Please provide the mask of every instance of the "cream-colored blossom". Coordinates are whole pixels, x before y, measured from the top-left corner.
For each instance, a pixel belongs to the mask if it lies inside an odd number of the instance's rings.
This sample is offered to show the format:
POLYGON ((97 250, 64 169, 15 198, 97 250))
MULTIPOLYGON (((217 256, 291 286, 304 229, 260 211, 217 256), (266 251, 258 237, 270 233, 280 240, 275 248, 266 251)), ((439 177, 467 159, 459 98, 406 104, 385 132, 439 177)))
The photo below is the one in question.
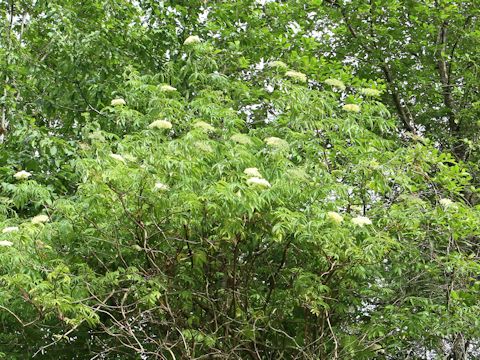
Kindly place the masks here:
POLYGON ((346 87, 344 83, 340 80, 336 79, 328 79, 324 81, 324 83, 331 86, 339 89, 343 91, 347 88, 346 87))
POLYGON ((157 120, 155 121, 154 121, 150 124, 149 124, 148 128, 153 129, 170 129, 172 128, 172 124, 170 121, 166 120, 157 120))
POLYGON ((337 224, 339 224, 343 222, 343 218, 339 213, 331 211, 327 212, 327 218, 331 221, 337 224))
POLYGON ((366 96, 373 97, 377 97, 381 95, 381 91, 377 90, 378 89, 366 88, 362 88, 358 91, 362 94, 366 96))
POLYGON ((29 178, 29 177, 33 175, 29 172, 24 170, 21 170, 13 175, 16 180, 25 180, 29 178))
POLYGON ((38 224, 45 223, 49 221, 49 217, 47 215, 41 214, 32 218, 31 221, 34 224, 38 224))
POLYGON ((289 145, 287 141, 283 139, 276 137, 269 137, 265 139, 266 144, 273 147, 280 148, 287 148, 289 145))
POLYGON ((3 234, 8 233, 15 232, 19 230, 19 228, 15 226, 11 227, 5 227, 2 231, 3 234))
POLYGON ((372 222, 368 217, 362 216, 358 216, 356 217, 351 219, 351 222, 355 225, 362 227, 366 225, 371 225, 372 223, 372 222))
POLYGON ((200 37, 196 35, 192 35, 188 37, 187 37, 184 42, 184 45, 188 45, 195 44, 203 42, 202 41, 200 37))
POLYGON ((160 89, 161 92, 173 92, 178 90, 174 87, 170 85, 166 84, 162 85, 161 85, 159 89, 160 89))
POLYGON ((248 179, 247 179, 246 183, 249 185, 253 186, 257 186, 267 188, 271 187, 271 184, 266 180, 262 178, 256 177, 252 177, 248 179))
POLYGON ((13 243, 11 241, 3 240, 1 241, 0 242, 0 246, 3 247, 9 247, 13 245, 13 243))
POLYGON ((291 79, 299 82, 306 83, 307 81, 307 76, 303 73, 297 71, 291 70, 290 70, 285 73, 285 76, 291 78, 291 79))
POLYGON ((447 198, 443 198, 439 200, 440 205, 445 209, 450 208, 455 206, 455 203, 451 200, 447 198))
POLYGON ((268 63, 268 66, 271 68, 273 68, 285 70, 288 68, 287 64, 281 61, 272 61, 268 63))
POLYGON ((252 142, 249 136, 244 134, 238 133, 231 136, 230 139, 231 140, 237 143, 244 145, 251 145, 252 143, 252 142))
POLYGON ((118 98, 111 100, 111 106, 121 106, 126 105, 126 103, 124 99, 122 98, 118 98))
POLYGON ((125 163, 125 158, 122 156, 118 154, 111 153, 110 156, 112 158, 118 161, 120 161, 125 163))
POLYGON ((263 178, 263 177, 259 171, 258 168, 255 167, 251 168, 246 168, 243 173, 250 177, 254 177, 263 178))
POLYGON ((355 104, 346 104, 343 106, 343 110, 350 112, 359 113, 361 109, 359 105, 355 104))
POLYGON ((170 189, 169 186, 160 182, 156 182, 154 188, 155 190, 162 191, 168 191, 170 189))
POLYGON ((207 132, 211 132, 215 131, 215 129, 212 125, 207 123, 203 121, 198 121, 193 124, 194 127, 202 130, 207 132))

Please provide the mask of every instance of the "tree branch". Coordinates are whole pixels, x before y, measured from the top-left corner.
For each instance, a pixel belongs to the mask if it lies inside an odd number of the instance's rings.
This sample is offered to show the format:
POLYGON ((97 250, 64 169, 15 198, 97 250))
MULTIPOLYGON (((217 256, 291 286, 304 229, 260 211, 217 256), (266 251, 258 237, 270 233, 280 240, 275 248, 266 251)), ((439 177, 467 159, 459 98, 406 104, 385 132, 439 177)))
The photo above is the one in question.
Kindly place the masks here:
POLYGON ((454 102, 452 94, 452 90, 453 86, 451 85, 450 68, 451 64, 448 63, 445 57, 446 47, 447 42, 448 20, 442 22, 439 28, 437 38, 437 44, 439 53, 438 55, 437 66, 441 83, 442 83, 443 102, 448 111, 448 119, 449 123, 450 131, 455 132, 459 131, 459 127, 456 121, 454 111, 454 102))

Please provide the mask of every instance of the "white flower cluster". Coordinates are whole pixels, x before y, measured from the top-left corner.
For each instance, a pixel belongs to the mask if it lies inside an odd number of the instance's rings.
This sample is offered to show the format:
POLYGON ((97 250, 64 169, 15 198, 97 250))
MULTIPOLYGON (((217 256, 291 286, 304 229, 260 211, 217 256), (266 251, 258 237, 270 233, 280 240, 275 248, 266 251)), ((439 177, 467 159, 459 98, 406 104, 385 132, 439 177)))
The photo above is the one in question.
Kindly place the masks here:
POLYGON ((167 120, 155 120, 157 121, 153 121, 148 127, 148 128, 153 129, 171 129, 172 127, 172 123, 167 120))
POLYGON ((281 61, 272 61, 268 63, 268 66, 271 68, 285 70, 288 68, 287 64, 281 61))
POLYGON ((31 221, 34 224, 40 224, 45 223, 49 221, 49 217, 47 215, 41 214, 32 218, 31 221))
POLYGON ((215 129, 212 125, 207 123, 203 121, 198 121, 193 124, 194 127, 202 130, 207 132, 211 132, 215 131, 215 129))
POLYGON ((263 177, 257 168, 253 167, 254 168, 246 168, 243 173, 250 177, 246 181, 247 185, 253 186, 257 186, 266 188, 270 188, 271 184, 265 179, 263 177))
POLYGON ((19 231, 19 228, 15 226, 11 226, 13 227, 5 227, 2 231, 3 234, 8 233, 19 231))
POLYGON ((377 97, 381 95, 381 91, 377 90, 378 89, 366 88, 361 88, 359 91, 361 94, 370 97, 377 97))
POLYGON ((279 148, 288 148, 289 146, 288 142, 286 140, 276 137, 269 137, 265 139, 266 144, 272 147, 279 148))
POLYGON ((339 89, 342 91, 344 91, 346 88, 345 84, 340 80, 336 79, 328 79, 324 81, 324 83, 331 86, 339 89))
POLYGON ((177 90, 176 88, 170 85, 166 84, 162 85, 161 85, 159 89, 160 89, 161 92, 173 92, 177 90))
POLYGON ((351 219, 351 222, 355 225, 360 227, 364 227, 366 225, 372 225, 372 221, 367 217, 363 216, 358 216, 356 217, 351 219))
POLYGON ((201 43, 202 41, 200 37, 196 35, 192 35, 188 37, 187 37, 184 42, 183 44, 185 45, 189 45, 201 43))
POLYGON ((248 135, 238 133, 231 136, 230 139, 231 140, 237 143, 244 145, 251 145, 252 143, 252 141, 248 135))
POLYGON ((24 170, 21 170, 13 175, 16 180, 24 180, 28 179, 28 178, 33 175, 31 173, 24 170))
POLYGON ((160 191, 167 191, 169 190, 169 186, 160 182, 156 182, 154 188, 155 190, 160 191))
POLYGON ((124 99, 122 98, 118 98, 111 100, 111 106, 121 106, 126 105, 126 103, 124 99))
POLYGON ((446 198, 443 198, 439 200, 440 205, 445 209, 456 208, 456 204, 450 199, 446 198))
POLYGON ((359 105, 355 104, 345 104, 342 109, 348 112, 359 113, 361 109, 359 105))
POLYGON ((3 247, 9 247, 13 245, 14 244, 10 241, 6 240, 2 240, 1 242, 0 240, 0 246, 3 247))
POLYGON ((256 167, 252 167, 254 168, 246 168, 243 173, 250 177, 256 177, 261 178, 263 177, 259 171, 256 167))
POLYGON ((285 76, 299 82, 306 83, 307 81, 307 76, 303 73, 296 71, 292 70, 285 72, 285 76))
POLYGON ((327 213, 327 218, 334 223, 339 224, 343 222, 343 218, 339 213, 331 211, 330 211, 328 212, 327 213))
POLYGON ((252 177, 248 179, 247 180, 247 184, 253 186, 258 186, 268 188, 272 187, 271 186, 271 184, 265 179, 256 177, 252 177))

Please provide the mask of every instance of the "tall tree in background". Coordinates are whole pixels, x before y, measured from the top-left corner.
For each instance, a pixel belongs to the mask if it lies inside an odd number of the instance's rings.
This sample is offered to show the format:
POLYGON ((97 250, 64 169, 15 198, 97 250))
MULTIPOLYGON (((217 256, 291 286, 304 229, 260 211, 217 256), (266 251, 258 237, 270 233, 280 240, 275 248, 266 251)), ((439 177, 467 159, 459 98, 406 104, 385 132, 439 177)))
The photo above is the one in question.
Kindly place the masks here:
POLYGON ((480 5, 474 1, 339 1, 334 0, 323 3, 330 19, 338 19, 339 26, 334 27, 335 38, 340 43, 334 48, 337 57, 354 57, 358 62, 359 76, 373 78, 383 78, 388 86, 393 105, 405 128, 412 132, 424 131, 462 159, 468 158, 473 150, 467 141, 461 143, 461 139, 477 140, 476 135, 479 129, 478 117, 479 76, 478 70, 480 38, 478 32, 478 19, 480 12, 480 5))

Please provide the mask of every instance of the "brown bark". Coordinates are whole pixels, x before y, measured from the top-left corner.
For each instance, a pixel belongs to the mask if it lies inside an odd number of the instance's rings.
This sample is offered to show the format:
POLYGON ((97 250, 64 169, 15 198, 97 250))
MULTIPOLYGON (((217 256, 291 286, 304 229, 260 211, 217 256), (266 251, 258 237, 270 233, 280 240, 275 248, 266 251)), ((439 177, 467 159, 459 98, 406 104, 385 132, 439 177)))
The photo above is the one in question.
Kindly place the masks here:
MULTIPOLYGON (((380 58, 376 59, 382 64, 381 69, 388 84, 391 96, 398 114, 406 129, 412 133, 416 133, 415 123, 412 115, 406 104, 402 101, 402 97, 396 88, 392 71, 388 66, 384 59, 380 58)), ((358 39, 359 37, 356 31, 349 20, 346 9, 338 4, 336 0, 326 0, 327 3, 334 7, 339 9, 342 15, 343 20, 353 38, 358 39)), ((362 46, 369 55, 373 56, 374 52, 373 48, 367 44, 363 44, 362 46)))
MULTIPOLYGON (((5 41, 6 45, 7 58, 5 66, 8 68, 8 59, 9 53, 11 46, 11 33, 13 25, 14 11, 15 13, 14 1, 7 4, 8 8, 6 12, 6 22, 7 22, 5 27, 6 31, 5 37, 6 37, 5 41)), ((6 102, 7 94, 7 86, 9 82, 9 77, 6 73, 4 80, 4 91, 3 93, 4 103, 2 107, 2 114, 0 118, 0 135, 4 135, 7 130, 7 115, 8 111, 6 102)))
POLYGON ((451 64, 449 64, 445 57, 447 41, 448 21, 446 20, 442 22, 439 28, 437 38, 437 44, 439 53, 438 55, 437 66, 440 79, 442 86, 443 99, 444 105, 448 111, 448 115, 449 127, 451 132, 458 132, 459 127, 456 121, 454 110, 455 107, 452 92, 453 85, 451 83, 450 70, 451 64))
POLYGON ((402 103, 402 100, 399 93, 395 90, 395 86, 393 77, 390 69, 387 64, 383 64, 381 67, 388 85, 389 84, 391 96, 398 114, 404 125, 411 133, 417 133, 414 124, 414 120, 412 115, 410 111, 406 105, 402 103))

